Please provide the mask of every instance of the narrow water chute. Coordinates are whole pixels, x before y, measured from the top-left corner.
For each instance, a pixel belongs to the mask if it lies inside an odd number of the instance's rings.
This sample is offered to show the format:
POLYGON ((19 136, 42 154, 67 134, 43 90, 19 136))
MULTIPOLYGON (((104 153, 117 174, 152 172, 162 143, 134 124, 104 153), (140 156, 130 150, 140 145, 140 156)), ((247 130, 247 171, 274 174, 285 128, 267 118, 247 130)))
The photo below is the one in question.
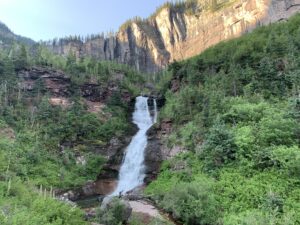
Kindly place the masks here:
POLYGON ((151 117, 148 105, 148 98, 140 96, 136 98, 135 109, 133 116, 133 123, 137 125, 139 129, 135 136, 132 139, 126 150, 125 157, 120 169, 118 185, 114 192, 110 195, 113 196, 123 194, 129 191, 142 184, 145 176, 144 154, 147 144, 147 136, 146 134, 149 128, 156 122, 157 118, 157 108, 155 99, 154 101, 154 114, 153 118, 151 117))

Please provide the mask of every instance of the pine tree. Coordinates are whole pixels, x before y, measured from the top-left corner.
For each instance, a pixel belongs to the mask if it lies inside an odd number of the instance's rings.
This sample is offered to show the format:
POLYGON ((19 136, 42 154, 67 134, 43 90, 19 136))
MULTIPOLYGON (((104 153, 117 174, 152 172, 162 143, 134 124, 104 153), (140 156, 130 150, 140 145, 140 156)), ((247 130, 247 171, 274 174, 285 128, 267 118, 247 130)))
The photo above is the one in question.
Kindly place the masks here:
POLYGON ((27 67, 28 65, 28 58, 26 49, 24 45, 22 45, 21 48, 14 51, 13 52, 13 59, 15 67, 15 70, 18 71, 23 69, 27 67))

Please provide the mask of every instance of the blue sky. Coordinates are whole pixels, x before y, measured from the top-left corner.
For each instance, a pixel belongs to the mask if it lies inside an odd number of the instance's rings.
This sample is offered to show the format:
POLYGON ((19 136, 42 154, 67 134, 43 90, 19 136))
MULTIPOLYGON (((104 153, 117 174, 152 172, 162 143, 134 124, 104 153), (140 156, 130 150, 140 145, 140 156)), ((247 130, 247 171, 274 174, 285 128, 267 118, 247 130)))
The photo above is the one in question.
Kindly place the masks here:
POLYGON ((33 39, 37 41, 51 39, 57 37, 62 37, 75 34, 79 35, 94 34, 101 32, 117 31, 120 25, 128 19, 136 16, 147 17, 154 12, 157 7, 167 1, 165 0, 0 0, 0 20, 8 26, 13 32, 33 39))

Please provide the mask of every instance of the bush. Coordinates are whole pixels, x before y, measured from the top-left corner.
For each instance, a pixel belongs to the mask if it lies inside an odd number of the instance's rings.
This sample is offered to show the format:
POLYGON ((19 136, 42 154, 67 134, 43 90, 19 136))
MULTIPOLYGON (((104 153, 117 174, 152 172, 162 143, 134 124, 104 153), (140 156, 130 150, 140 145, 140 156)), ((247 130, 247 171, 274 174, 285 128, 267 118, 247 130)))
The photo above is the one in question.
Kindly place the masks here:
POLYGON ((182 183, 175 185, 171 191, 165 195, 161 203, 162 207, 168 211, 171 212, 174 217, 181 220, 186 224, 197 224, 201 225, 210 224, 217 224, 218 218, 220 216, 219 212, 218 203, 215 198, 212 187, 213 187, 211 181, 204 179, 197 182, 186 183, 182 183))
POLYGON ((199 151, 197 152, 201 159, 204 159, 204 163, 207 170, 213 170, 222 166, 230 162, 236 158, 236 148, 237 148, 235 143, 233 134, 226 126, 222 121, 217 121, 214 126, 211 127, 205 141, 199 151))
POLYGON ((125 203, 125 202, 117 198, 113 198, 108 202, 104 209, 100 208, 98 212, 98 217, 100 222, 105 224, 106 225, 118 225, 122 224, 127 221, 131 213, 131 207, 130 209, 130 213, 128 207, 125 203))
POLYGON ((285 146, 277 146, 279 147, 274 147, 272 153, 272 159, 277 161, 279 164, 280 168, 281 168, 287 171, 288 175, 292 175, 297 176, 300 174, 300 150, 298 146, 287 147, 285 146))

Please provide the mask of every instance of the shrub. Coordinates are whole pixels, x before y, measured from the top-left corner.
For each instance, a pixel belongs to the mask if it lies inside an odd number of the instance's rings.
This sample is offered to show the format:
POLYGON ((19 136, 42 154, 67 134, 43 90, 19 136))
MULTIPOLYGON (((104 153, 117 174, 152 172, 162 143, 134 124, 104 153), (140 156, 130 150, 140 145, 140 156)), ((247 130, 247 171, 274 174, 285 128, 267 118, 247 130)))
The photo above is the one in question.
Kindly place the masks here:
POLYGON ((198 152, 198 154, 202 160, 203 158, 207 170, 212 170, 220 167, 227 163, 228 163, 236 158, 236 145, 234 139, 233 133, 229 130, 223 122, 219 120, 215 124, 215 125, 211 127, 205 141, 198 152))
POLYGON ((162 204, 163 208, 172 213, 175 218, 179 218, 186 224, 197 224, 201 225, 208 224, 217 224, 219 213, 218 204, 215 198, 212 188, 212 183, 208 180, 203 180, 196 182, 186 183, 182 183, 175 185, 171 191, 166 194, 161 204, 162 204))
POLYGON ((105 224, 106 225, 118 225, 122 224, 127 221, 131 213, 131 209, 129 213, 129 211, 128 208, 123 201, 117 198, 112 198, 114 199, 110 200, 109 201, 104 209, 100 208, 98 212, 98 215, 100 222, 105 224))
POLYGON ((251 211, 246 211, 242 213, 235 215, 237 214, 233 214, 225 216, 223 225, 271 225, 275 223, 272 223, 272 219, 274 220, 274 218, 270 218, 272 216, 267 215, 266 213, 259 210, 249 210, 251 211))

